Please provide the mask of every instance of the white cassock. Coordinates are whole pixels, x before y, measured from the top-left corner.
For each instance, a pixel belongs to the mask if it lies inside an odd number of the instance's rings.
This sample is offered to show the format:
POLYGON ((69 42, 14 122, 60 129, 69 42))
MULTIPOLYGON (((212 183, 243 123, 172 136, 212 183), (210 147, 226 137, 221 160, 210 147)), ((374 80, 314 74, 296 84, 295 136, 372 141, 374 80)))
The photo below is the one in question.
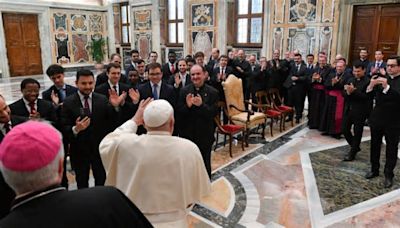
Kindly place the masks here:
POLYGON ((200 200, 200 198, 209 194, 211 189, 209 180, 200 151, 196 145, 190 141, 179 137, 171 136, 168 132, 156 131, 150 131, 146 134, 140 135, 136 135, 137 126, 134 121, 128 120, 113 132, 107 135, 100 144, 100 154, 107 174, 106 185, 115 186, 127 195, 155 227, 187 227, 187 222, 186 217, 191 208, 188 206, 200 200))

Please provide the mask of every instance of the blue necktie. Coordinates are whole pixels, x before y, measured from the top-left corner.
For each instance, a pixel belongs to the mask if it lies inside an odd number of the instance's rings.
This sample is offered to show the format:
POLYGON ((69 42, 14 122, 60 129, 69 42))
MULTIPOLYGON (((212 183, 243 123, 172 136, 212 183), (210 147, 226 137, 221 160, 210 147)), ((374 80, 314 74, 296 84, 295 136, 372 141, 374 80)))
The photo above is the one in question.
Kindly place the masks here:
POLYGON ((158 98, 158 94, 157 90, 158 84, 153 84, 153 96, 154 100, 160 99, 158 98))

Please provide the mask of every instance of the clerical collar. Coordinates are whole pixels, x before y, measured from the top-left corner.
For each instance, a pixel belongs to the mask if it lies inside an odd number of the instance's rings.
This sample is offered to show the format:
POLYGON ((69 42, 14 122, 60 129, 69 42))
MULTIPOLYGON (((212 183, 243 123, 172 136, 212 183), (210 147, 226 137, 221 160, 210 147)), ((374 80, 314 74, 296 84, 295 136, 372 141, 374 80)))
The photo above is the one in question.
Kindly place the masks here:
POLYGON ((61 186, 58 183, 57 185, 53 185, 37 191, 32 192, 26 195, 19 197, 18 197, 13 201, 12 205, 11 210, 13 210, 18 207, 33 200, 52 193, 58 191, 66 190, 66 188, 61 186))
POLYGON ((147 135, 167 135, 171 136, 171 133, 167 131, 149 131, 148 130, 147 135))
POLYGON ((389 75, 388 75, 392 80, 396 78, 399 78, 400 74, 396 75, 393 75, 395 76, 389 75))

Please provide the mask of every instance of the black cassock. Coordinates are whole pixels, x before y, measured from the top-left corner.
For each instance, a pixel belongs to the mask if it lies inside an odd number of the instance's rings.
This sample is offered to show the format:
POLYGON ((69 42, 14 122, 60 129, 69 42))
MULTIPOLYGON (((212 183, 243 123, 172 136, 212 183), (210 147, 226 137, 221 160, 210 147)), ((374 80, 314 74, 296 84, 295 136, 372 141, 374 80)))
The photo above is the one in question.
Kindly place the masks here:
POLYGON ((344 104, 344 98, 342 93, 344 88, 344 85, 347 84, 348 80, 354 76, 346 72, 339 74, 335 72, 330 73, 326 79, 324 84, 326 91, 326 100, 319 128, 319 130, 331 135, 336 135, 341 134, 341 130, 343 118, 344 104), (331 80, 336 77, 338 77, 339 81, 333 85, 331 80))
POLYGON ((309 114, 308 115, 308 124, 310 129, 318 129, 320 125, 325 103, 326 96, 326 92, 325 88, 324 83, 327 78, 329 74, 331 69, 329 65, 323 66, 325 67, 318 66, 314 69, 314 73, 320 74, 321 79, 317 81, 312 81, 312 73, 310 76, 309 82, 311 82, 310 90, 309 99, 310 100, 308 110, 309 114))

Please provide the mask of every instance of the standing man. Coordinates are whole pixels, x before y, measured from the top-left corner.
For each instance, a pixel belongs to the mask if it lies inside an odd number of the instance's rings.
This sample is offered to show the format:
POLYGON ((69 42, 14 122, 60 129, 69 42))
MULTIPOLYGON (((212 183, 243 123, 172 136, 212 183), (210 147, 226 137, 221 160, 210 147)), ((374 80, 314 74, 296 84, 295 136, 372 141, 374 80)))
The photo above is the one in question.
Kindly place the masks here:
POLYGON ((217 67, 218 67, 219 62, 220 50, 217 48, 213 48, 211 52, 211 55, 207 64, 206 67, 209 74, 210 75, 212 74, 213 70, 217 67))
POLYGON ((149 55, 148 64, 152 63, 156 63, 158 58, 158 53, 155 51, 151 51, 149 55))
POLYGON ((131 61, 126 69, 126 71, 124 72, 128 73, 128 72, 137 68, 137 62, 140 58, 139 51, 137 50, 132 50, 130 51, 131 61))
MULTIPOLYGON (((108 80, 107 72, 105 70, 104 72, 98 75, 97 75, 96 79, 96 83, 95 87, 96 87, 102 84, 107 82, 108 80)), ((120 65, 121 67, 121 56, 117 53, 113 53, 110 58, 110 63, 114 63, 120 65)), ((128 77, 123 74, 121 74, 121 79, 119 80, 123 83, 128 83, 128 77)), ((127 74, 130 71, 126 71, 127 74)))
POLYGON ((171 75, 168 81, 168 84, 173 85, 177 95, 178 97, 180 89, 186 86, 187 85, 192 83, 190 78, 190 74, 187 71, 187 67, 188 69, 187 63, 185 59, 180 59, 178 62, 178 66, 179 72, 173 75, 171 75))
POLYGON ((162 80, 167 81, 169 80, 170 76, 175 74, 177 71, 176 54, 174 51, 170 51, 168 54, 168 62, 163 65, 162 67, 163 77, 162 75, 162 80))
MULTIPOLYGON (((245 100, 248 100, 250 97, 250 92, 248 88, 248 77, 250 77, 251 69, 250 63, 244 58, 246 58, 244 50, 240 49, 238 52, 238 58, 233 61, 233 68, 235 72, 235 76, 236 76, 242 80, 243 93, 244 95, 245 100)), ((247 105, 246 108, 247 110, 247 105)))
POLYGON ((379 76, 373 76, 367 89, 367 92, 374 92, 376 103, 374 108, 370 116, 369 121, 371 132, 371 153, 370 157, 371 165, 371 171, 366 176, 367 179, 373 178, 379 176, 381 144, 384 135, 386 142, 386 162, 384 170, 385 179, 384 184, 384 188, 390 188, 393 183, 393 179, 394 175, 393 171, 397 162, 398 147, 400 132, 400 68, 400 56, 393 56, 388 58, 387 63, 387 77, 379 76))
POLYGON ((279 89, 281 98, 282 97, 287 97, 286 87, 285 89, 283 86, 284 82, 286 81, 288 68, 286 65, 289 63, 285 60, 281 60, 280 57, 280 50, 276 49, 275 49, 272 56, 273 56, 272 60, 268 61, 267 74, 266 85, 266 89, 274 88, 279 89))
POLYGON ((76 77, 76 84, 78 89, 77 93, 69 97, 64 101, 62 113, 62 122, 67 136, 70 143, 70 151, 71 165, 75 172, 77 185, 79 189, 88 187, 90 169, 92 169, 95 180, 95 186, 104 185, 106 176, 103 165, 101 161, 98 148, 100 143, 104 136, 112 130, 112 126, 115 126, 118 113, 114 107, 118 107, 124 99, 123 95, 119 96, 115 93, 110 93, 109 101, 104 95, 93 92, 94 88, 94 74, 89 70, 84 69, 78 71, 76 77))
MULTIPOLYGON (((148 80, 148 76, 146 74, 146 68, 144 60, 139 59, 136 63, 136 69, 139 75, 140 82, 141 84, 147 82, 148 80)), ((148 65, 147 66, 148 68, 148 65)), ((148 72, 148 69, 147 70, 148 72)))
MULTIPOLYGON (((359 53, 359 57, 358 61, 362 63, 363 64, 365 69, 367 69, 370 62, 369 63, 368 56, 368 50, 364 49, 361 49, 359 53)), ((356 59, 355 63, 357 61, 356 59)))
POLYGON ((218 91, 205 83, 206 77, 206 67, 195 64, 190 71, 191 75, 192 84, 189 85, 181 89, 179 97, 177 110, 179 112, 183 122, 181 132, 181 137, 189 139, 197 145, 201 152, 208 175, 211 179, 211 148, 214 141, 214 130, 215 132, 214 118, 217 113, 218 91))
POLYGON ((378 75, 379 74, 384 75, 386 71, 386 64, 383 60, 384 55, 383 54, 381 50, 377 50, 376 52, 375 50, 375 60, 374 62, 370 62, 367 69, 367 76, 371 78, 373 74, 374 75, 378 75))
POLYGON ((55 109, 51 102, 38 98, 39 96, 40 85, 38 81, 32 78, 25 78, 21 83, 21 90, 23 97, 10 105, 11 112, 15 115, 32 119, 43 119, 55 124, 57 119, 55 109))
MULTIPOLYGON (((0 146, 3 139, 8 132, 15 126, 27 120, 23 118, 11 115, 11 111, 5 100, 0 93, 0 146)), ((10 212, 11 204, 15 196, 14 192, 5 181, 3 177, 1 171, 0 174, 0 220, 10 212)))
MULTIPOLYGON (((60 65, 54 64, 50 65, 46 71, 46 73, 53 83, 51 87, 42 93, 42 98, 47 101, 52 102, 56 110, 56 114, 57 122, 56 127, 59 131, 63 133, 61 121, 61 117, 62 105, 66 97, 74 94, 77 92, 77 88, 73 86, 69 85, 64 82, 64 68, 60 65)), ((64 162, 64 171, 62 180, 61 185, 68 189, 68 180, 66 174, 67 169, 66 166, 67 157, 69 149, 68 141, 64 134, 63 141, 64 149, 65 153, 64 162)))
POLYGON ((101 155, 107 171, 107 184, 122 190, 138 207, 155 227, 188 227, 187 216, 193 205, 210 192, 210 184, 199 149, 193 142, 182 138, 171 136, 174 126, 174 112, 172 106, 166 101, 161 99, 153 101, 149 98, 140 102, 138 110, 133 118, 122 125, 104 138, 100 145, 101 155), (138 126, 143 124, 147 128, 148 134, 137 135, 136 131, 138 126))
MULTIPOLYGON (((302 118, 302 114, 304 109, 304 105, 306 92, 306 87, 308 79, 307 80, 306 69, 307 71, 306 65, 302 61, 302 55, 298 53, 294 55, 294 62, 291 66, 289 75, 284 84, 284 86, 288 91, 288 100, 287 105, 295 108, 296 117, 296 123, 300 123, 300 119, 302 118)), ((292 116, 289 116, 289 119, 286 121, 291 121, 292 116)))
POLYGON ((372 109, 373 101, 371 96, 365 92, 369 84, 369 78, 365 74, 364 64, 357 62, 353 65, 353 77, 347 83, 344 87, 344 92, 345 104, 343 118, 343 128, 342 132, 347 142, 351 148, 347 155, 342 159, 345 161, 351 161, 355 159, 356 153, 360 151, 360 145, 365 121, 368 117, 372 109), (354 135, 351 130, 352 126, 353 126, 354 135))

